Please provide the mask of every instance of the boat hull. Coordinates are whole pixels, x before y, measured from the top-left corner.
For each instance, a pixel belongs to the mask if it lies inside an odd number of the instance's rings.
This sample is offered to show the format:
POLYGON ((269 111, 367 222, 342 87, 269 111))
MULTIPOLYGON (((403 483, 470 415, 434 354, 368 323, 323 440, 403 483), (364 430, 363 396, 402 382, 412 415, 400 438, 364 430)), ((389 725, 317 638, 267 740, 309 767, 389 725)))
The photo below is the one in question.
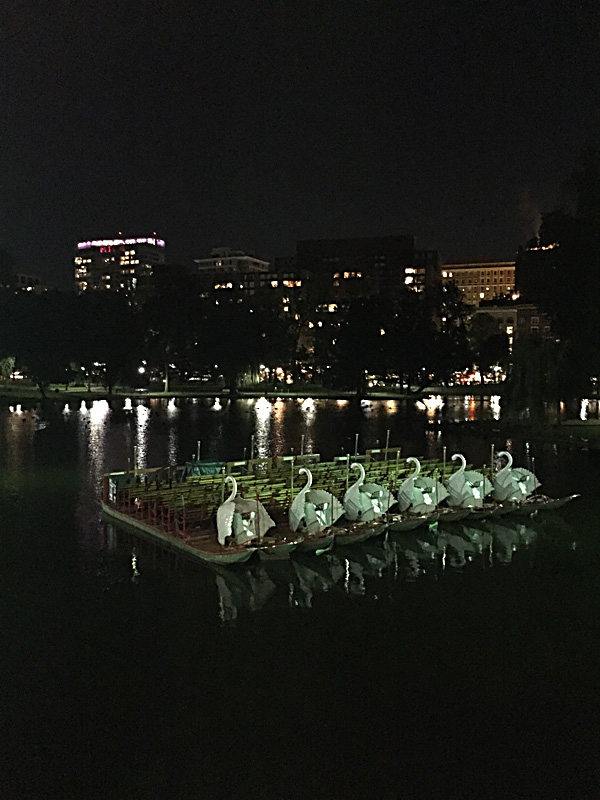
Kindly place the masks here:
POLYGON ((262 543, 255 546, 255 549, 260 559, 264 561, 288 560, 291 554, 299 545, 301 541, 297 540, 289 542, 278 542, 266 544, 262 543))
POLYGON ((334 529, 335 539, 335 545, 346 545, 357 544, 365 541, 368 539, 381 533, 380 526, 372 526, 367 523, 362 524, 360 523, 353 527, 344 528, 342 527, 334 529))
POLYGON ((226 565, 245 562, 249 560, 255 551, 255 547, 226 547, 222 548, 218 545, 209 548, 198 545, 192 545, 168 535, 150 525, 118 511, 103 501, 101 503, 103 513, 120 524, 133 530, 146 538, 156 540, 169 549, 180 553, 191 559, 203 561, 209 563, 226 565))
POLYGON ((551 498, 544 495, 533 495, 521 503, 505 503, 503 506, 507 515, 522 516, 530 516, 541 511, 550 511, 558 509, 580 496, 579 493, 559 498, 551 498))
POLYGON ((429 514, 417 515, 412 515, 409 513, 405 513, 391 517, 388 523, 388 530, 391 534, 407 532, 422 526, 432 525, 438 521, 439 513, 436 511, 429 514))
POLYGON ((306 537, 303 541, 298 544, 297 552, 312 553, 319 555, 331 550, 334 544, 335 538, 334 532, 327 535, 319 537, 306 537))
POLYGON ((438 509, 439 513, 438 523, 450 523, 459 522, 471 515, 471 508, 467 507, 450 507, 438 509))

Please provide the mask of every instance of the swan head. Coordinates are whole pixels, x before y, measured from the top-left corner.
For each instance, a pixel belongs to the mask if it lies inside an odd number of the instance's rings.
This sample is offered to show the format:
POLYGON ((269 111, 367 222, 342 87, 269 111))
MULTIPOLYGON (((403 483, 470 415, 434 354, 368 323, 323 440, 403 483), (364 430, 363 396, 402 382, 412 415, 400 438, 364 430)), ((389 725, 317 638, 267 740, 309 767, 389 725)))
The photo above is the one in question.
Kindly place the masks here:
POLYGON ((232 483, 232 491, 227 501, 232 501, 235 499, 237 492, 237 482, 233 476, 227 475, 225 479, 225 483, 232 483))
POLYGON ((419 459, 413 456, 411 456, 406 459, 406 463, 413 463, 416 465, 415 470, 412 476, 410 477, 415 478, 419 475, 421 466, 419 459))
POLYGON ((465 471, 466 465, 466 460, 463 454, 459 453, 456 453, 452 455, 451 460, 454 461, 459 461, 461 462, 461 466, 459 470, 461 472, 465 471))
POLYGON ((357 483, 361 483, 364 482, 365 476, 365 471, 363 465, 359 463, 355 462, 356 463, 352 463, 350 469, 359 471, 359 477, 357 483))
POLYGON ((299 470, 299 474, 306 474, 308 479, 305 488, 307 490, 312 486, 312 482, 313 478, 311 471, 308 468, 302 467, 299 470))
MULTIPOLYGON (((507 451, 500 451, 496 454, 499 460, 502 456, 505 456, 507 460, 507 464, 501 469, 507 470, 511 468, 513 463, 513 458, 511 454, 507 451)), ((503 470, 498 470, 501 471, 503 470)))

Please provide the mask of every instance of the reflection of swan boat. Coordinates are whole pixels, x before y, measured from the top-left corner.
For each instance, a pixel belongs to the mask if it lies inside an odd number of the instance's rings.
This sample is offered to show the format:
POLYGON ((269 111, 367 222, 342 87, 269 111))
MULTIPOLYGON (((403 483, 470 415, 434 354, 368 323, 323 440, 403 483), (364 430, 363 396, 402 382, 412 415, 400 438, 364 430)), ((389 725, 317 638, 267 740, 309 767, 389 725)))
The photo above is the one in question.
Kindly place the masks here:
POLYGON ((437 539, 434 543, 422 538, 416 533, 404 532, 406 533, 398 533, 391 543, 393 549, 404 554, 406 556, 410 555, 415 556, 420 560, 431 560, 435 558, 440 551, 437 539))
POLYGON ((343 507, 335 497, 329 492, 311 489, 312 483, 312 473, 308 469, 303 467, 298 471, 307 475, 307 482, 293 501, 289 511, 289 526, 292 531, 301 533, 303 537, 298 546, 300 551, 313 552, 318 555, 323 553, 332 548, 334 541, 334 534, 331 530, 331 526, 343 513, 343 507))
POLYGON ((248 570, 239 571, 223 569, 216 565, 212 565, 215 575, 215 582, 219 595, 219 615, 223 623, 229 623, 234 622, 242 611, 256 611, 263 607, 275 591, 275 584, 262 568, 258 573, 248 570))

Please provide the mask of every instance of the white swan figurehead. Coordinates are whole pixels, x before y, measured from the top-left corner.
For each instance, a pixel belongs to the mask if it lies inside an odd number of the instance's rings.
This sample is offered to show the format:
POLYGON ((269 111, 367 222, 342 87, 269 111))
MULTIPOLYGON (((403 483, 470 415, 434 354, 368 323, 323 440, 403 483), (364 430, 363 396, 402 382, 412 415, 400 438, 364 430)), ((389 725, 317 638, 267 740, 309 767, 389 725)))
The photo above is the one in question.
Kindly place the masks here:
POLYGON ((460 468, 450 476, 446 484, 449 495, 448 505, 473 508, 482 506, 485 496, 491 492, 493 487, 489 480, 481 473, 473 470, 465 471, 466 461, 464 455, 457 453, 452 456, 452 461, 460 461, 460 468))
POLYGON ((442 483, 430 477, 420 477, 420 470, 421 466, 419 460, 414 457, 408 457, 407 462, 412 462, 416 464, 413 474, 403 481, 398 492, 398 504, 401 511, 411 510, 416 513, 426 513, 435 509, 439 503, 448 496, 448 491, 442 483))
POLYGON ((324 490, 312 490, 312 475, 309 469, 301 468, 299 473, 304 473, 309 476, 306 484, 293 501, 289 513, 289 523, 291 530, 309 534, 317 534, 334 523, 344 512, 343 506, 331 493, 324 490))
POLYGON ((225 545, 227 537, 233 537, 238 545, 244 544, 255 538, 266 534, 269 529, 274 527, 275 523, 258 499, 254 500, 237 497, 237 483, 233 476, 226 476, 226 482, 231 482, 233 486, 230 496, 217 510, 217 528, 218 540, 221 545, 225 545))
POLYGON ((305 497, 307 493, 312 485, 312 474, 309 469, 303 467, 299 469, 299 474, 303 474, 307 475, 307 481, 305 485, 294 499, 289 510, 289 527, 293 532, 297 531, 301 524, 304 517, 305 497))
POLYGON ((507 464, 497 472, 493 479, 494 493, 494 498, 500 502, 521 502, 527 498, 537 487, 541 485, 537 478, 531 471, 521 467, 513 468, 513 459, 511 454, 506 451, 499 451, 498 457, 505 456, 507 459, 507 464))
POLYGON ((232 536, 232 532, 235 509, 235 499, 237 492, 237 482, 233 476, 228 475, 225 479, 225 483, 231 483, 233 488, 230 495, 220 506, 217 511, 217 530, 218 540, 221 545, 225 545, 227 537, 232 536))
POLYGON ((345 493, 342 502, 346 517, 353 521, 357 520, 368 521, 372 519, 376 516, 374 507, 369 496, 365 492, 360 491, 365 479, 365 471, 363 465, 359 463, 353 463, 350 469, 359 471, 359 477, 348 489, 345 493))

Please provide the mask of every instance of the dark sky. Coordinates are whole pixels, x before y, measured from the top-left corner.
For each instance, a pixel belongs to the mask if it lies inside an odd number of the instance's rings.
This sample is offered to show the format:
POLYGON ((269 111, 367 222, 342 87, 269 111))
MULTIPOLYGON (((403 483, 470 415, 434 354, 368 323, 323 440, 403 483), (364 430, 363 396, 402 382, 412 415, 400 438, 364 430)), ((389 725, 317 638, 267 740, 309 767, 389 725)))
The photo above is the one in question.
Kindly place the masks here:
POLYGON ((183 2, 167 0, 6 0, 1 6, 0 242, 47 281, 65 288, 71 283, 73 246, 78 239, 147 235, 155 231, 168 242, 170 260, 189 262, 224 243, 249 248, 264 258, 294 253, 296 239, 413 233, 421 247, 437 248, 448 261, 471 257, 512 258, 518 245, 534 232, 536 214, 561 202, 561 184, 600 129, 600 4, 591 0, 520 0, 423 1, 381 0, 223 0, 183 2))

